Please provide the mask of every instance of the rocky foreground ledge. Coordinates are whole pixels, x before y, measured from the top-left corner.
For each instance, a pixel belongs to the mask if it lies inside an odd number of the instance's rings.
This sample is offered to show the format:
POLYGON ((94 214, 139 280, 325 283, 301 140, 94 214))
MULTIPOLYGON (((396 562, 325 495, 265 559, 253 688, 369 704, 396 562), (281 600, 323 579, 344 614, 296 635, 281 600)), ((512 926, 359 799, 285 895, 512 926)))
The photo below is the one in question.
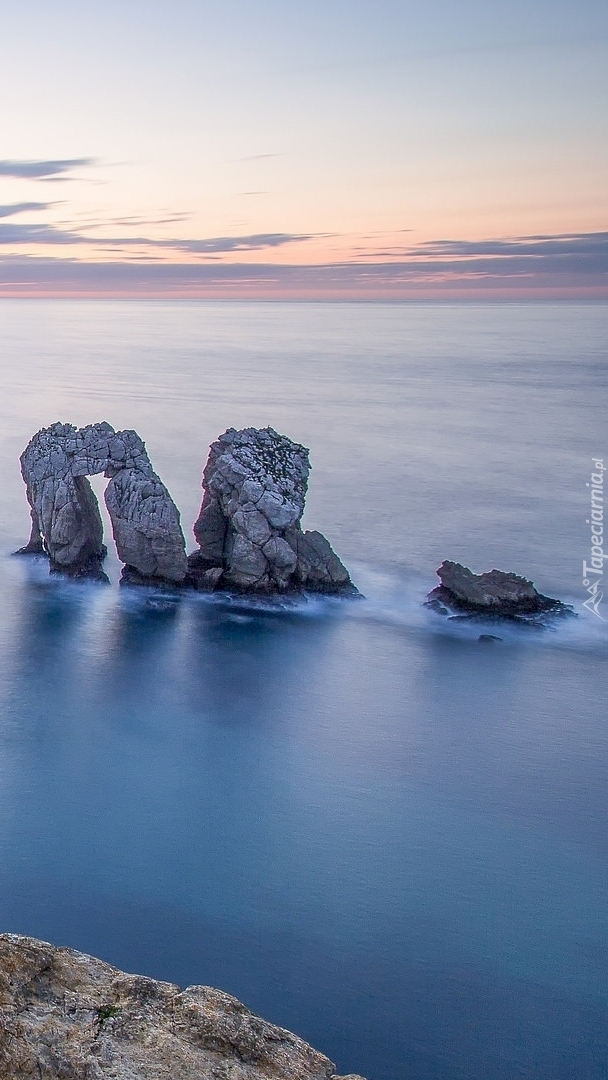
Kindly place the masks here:
POLYGON ((235 998, 206 986, 192 986, 183 990, 174 985, 123 972, 93 957, 20 935, 2 934, 0 938, 0 1080, 241 1080, 362 1080, 360 1076, 337 1077, 331 1062, 298 1037, 257 1017, 235 998))
POLYGON ((490 617, 519 621, 528 621, 548 613, 557 615, 572 614, 572 609, 560 601, 543 595, 537 591, 532 582, 518 575, 494 569, 478 576, 461 564, 446 560, 436 571, 442 583, 428 594, 426 604, 434 610, 449 617, 466 618, 490 617))

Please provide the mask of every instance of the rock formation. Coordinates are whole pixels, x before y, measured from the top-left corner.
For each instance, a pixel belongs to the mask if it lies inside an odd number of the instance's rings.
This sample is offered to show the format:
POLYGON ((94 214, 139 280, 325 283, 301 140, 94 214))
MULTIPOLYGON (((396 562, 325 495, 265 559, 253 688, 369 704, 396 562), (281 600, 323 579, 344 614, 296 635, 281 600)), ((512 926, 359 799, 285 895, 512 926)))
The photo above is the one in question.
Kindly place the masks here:
POLYGON ((119 557, 126 565, 122 575, 128 579, 181 583, 187 573, 185 545, 177 509, 168 492, 153 469, 142 441, 132 430, 117 432, 107 423, 94 424, 78 429, 72 425, 56 423, 33 436, 21 457, 21 468, 31 510, 32 530, 29 542, 20 552, 25 553, 45 551, 50 556, 51 570, 77 576, 102 576, 101 565, 106 552, 103 542, 103 529, 96 498, 87 477, 102 472, 109 480, 105 495, 119 557))
POLYGON ((527 618, 549 612, 562 614, 569 613, 571 609, 559 601, 540 594, 529 580, 515 574, 494 569, 480 575, 473 574, 470 569, 458 563, 445 560, 436 572, 442 583, 428 594, 427 605, 443 614, 458 613, 471 616, 493 616, 511 619, 527 618))
POLYGON ((355 1076, 338 1078, 330 1061, 296 1036, 261 1019, 230 995, 204 986, 192 986, 182 990, 174 985, 122 972, 101 961, 68 948, 59 948, 31 938, 6 933, 0 936, 0 1080, 175 1080, 338 1080, 363 1080, 355 1076))
POLYGON ((307 449, 268 427, 264 429, 247 428, 242 430, 229 429, 212 445, 203 474, 203 502, 193 531, 200 548, 189 557, 189 581, 199 589, 227 588, 243 591, 266 592, 304 589, 329 593, 354 592, 348 573, 322 534, 302 531, 300 523, 304 508, 310 465, 307 449))
POLYGON ((310 469, 308 450, 272 429, 229 429, 211 447, 203 478, 203 503, 193 530, 199 547, 187 561, 178 510, 151 465, 143 442, 133 430, 117 432, 106 422, 79 428, 59 422, 35 434, 20 459, 33 524, 29 541, 20 553, 48 553, 52 571, 77 576, 105 577, 100 567, 106 554, 100 513, 88 476, 103 473, 110 481, 104 493, 119 558, 124 562, 123 581, 135 583, 171 582, 205 590, 219 588, 266 593, 307 590, 330 593, 357 593, 346 570, 321 532, 300 529, 310 469))

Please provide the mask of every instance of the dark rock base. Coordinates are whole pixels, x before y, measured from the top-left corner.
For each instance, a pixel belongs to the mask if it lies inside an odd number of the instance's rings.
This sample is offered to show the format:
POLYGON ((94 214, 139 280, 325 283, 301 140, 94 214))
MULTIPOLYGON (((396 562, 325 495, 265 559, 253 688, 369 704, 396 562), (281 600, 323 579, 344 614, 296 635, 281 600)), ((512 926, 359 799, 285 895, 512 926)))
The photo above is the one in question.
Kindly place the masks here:
POLYGON ((145 575, 132 566, 125 565, 122 570, 119 582, 119 587, 138 587, 151 588, 165 592, 171 592, 182 591, 186 585, 185 581, 172 581, 162 577, 145 575))
POLYGON ((43 543, 40 536, 32 539, 24 546, 12 553, 17 556, 28 555, 46 555, 43 543))
POLYGON ((71 580, 90 581, 96 581, 106 584, 110 584, 110 579, 103 569, 103 562, 107 553, 105 547, 102 554, 97 553, 91 555, 79 562, 67 567, 55 562, 50 559, 41 542, 39 544, 30 542, 24 547, 12 553, 16 556, 27 556, 42 557, 48 560, 50 575, 61 577, 71 580))
POLYGON ((493 604, 477 604, 463 599, 444 586, 439 585, 429 593, 425 605, 435 611, 452 619, 483 620, 495 621, 500 620, 528 622, 546 614, 562 616, 575 614, 571 608, 558 600, 538 594, 536 598, 513 601, 504 599, 493 604))
POLYGON ((429 593, 426 602, 428 607, 449 618, 464 621, 511 621, 542 627, 544 618, 574 614, 572 609, 558 600, 540 594, 530 580, 516 574, 495 569, 476 575, 467 566, 446 559, 437 571, 441 584, 429 593))
POLYGON ((183 587, 206 593, 216 592, 231 593, 239 596, 274 597, 314 594, 349 597, 358 597, 362 595, 349 579, 335 581, 323 580, 316 580, 311 576, 303 583, 295 575, 285 583, 279 583, 269 580, 249 586, 232 581, 226 571, 220 566, 215 565, 199 551, 195 551, 188 558, 188 570, 183 587))
POLYGON ((49 573, 75 580, 89 580, 110 584, 109 578, 103 569, 103 562, 107 554, 105 544, 100 551, 91 552, 76 563, 66 567, 50 559, 49 566, 49 573))

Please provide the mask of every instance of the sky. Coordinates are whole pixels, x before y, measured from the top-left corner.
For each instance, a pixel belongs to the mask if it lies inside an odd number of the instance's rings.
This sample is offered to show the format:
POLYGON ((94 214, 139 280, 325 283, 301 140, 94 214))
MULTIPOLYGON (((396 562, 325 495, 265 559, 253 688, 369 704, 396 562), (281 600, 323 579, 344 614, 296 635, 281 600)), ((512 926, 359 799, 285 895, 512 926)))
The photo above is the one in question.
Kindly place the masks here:
POLYGON ((0 296, 81 296, 305 299, 608 298, 608 5, 605 0, 417 0, 103 0, 24 0, 4 7, 0 26, 0 296))

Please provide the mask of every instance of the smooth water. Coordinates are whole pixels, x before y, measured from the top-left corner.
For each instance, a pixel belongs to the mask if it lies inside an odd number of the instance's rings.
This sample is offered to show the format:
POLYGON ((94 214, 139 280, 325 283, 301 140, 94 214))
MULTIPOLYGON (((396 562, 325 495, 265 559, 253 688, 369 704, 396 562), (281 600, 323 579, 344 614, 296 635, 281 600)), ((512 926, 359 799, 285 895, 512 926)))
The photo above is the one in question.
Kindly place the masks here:
POLYGON ((1 301, 2 378, 0 460, 4 509, 0 517, 0 927, 84 949, 124 968, 179 982, 220 985, 269 1019, 295 1030, 336 1061, 340 1072, 359 1071, 373 1080, 606 1080, 608 1055, 607 725, 608 594, 598 617, 583 609, 582 561, 589 557, 587 488, 594 455, 608 462, 607 397, 608 308, 594 305, 327 305, 1 301), (191 596, 161 607, 147 591, 118 590, 119 563, 109 552, 110 587, 66 583, 48 576, 44 563, 9 556, 29 535, 29 518, 17 457, 34 431, 58 419, 80 425, 99 420, 137 429, 180 508, 189 548, 208 445, 226 426, 270 425, 311 447, 312 470, 305 525, 325 532, 366 596, 360 601, 314 600, 276 607, 191 596), (507 627, 494 645, 479 643, 480 626, 448 623, 420 606, 442 558, 518 571, 576 607, 579 616, 544 632, 507 627))

